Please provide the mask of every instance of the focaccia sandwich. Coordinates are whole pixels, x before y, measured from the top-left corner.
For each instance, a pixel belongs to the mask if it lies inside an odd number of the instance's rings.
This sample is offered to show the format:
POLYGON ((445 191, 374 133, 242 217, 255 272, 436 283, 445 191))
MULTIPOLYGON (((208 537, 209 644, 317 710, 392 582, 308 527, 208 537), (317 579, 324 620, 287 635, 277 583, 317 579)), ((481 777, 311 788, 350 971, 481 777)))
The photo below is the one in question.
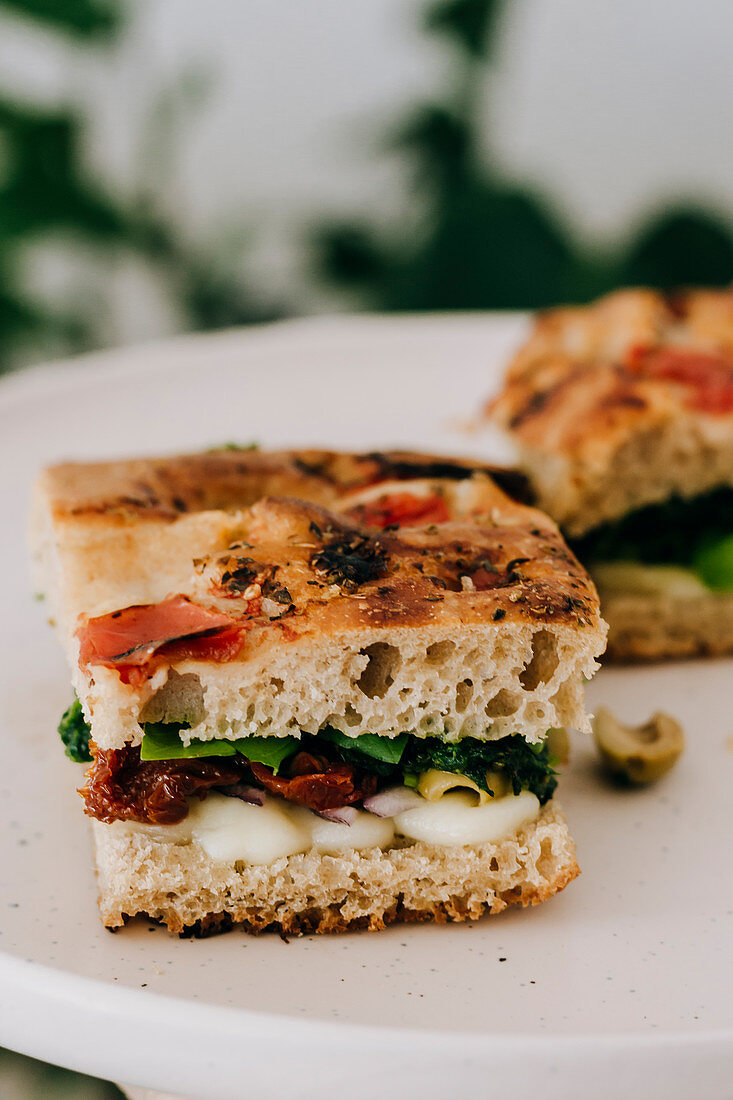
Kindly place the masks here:
POLYGON ((521 491, 521 481, 486 467, 408 455, 271 454, 222 451, 200 456, 50 468, 36 486, 34 531, 39 567, 69 659, 78 700, 62 727, 72 752, 83 756, 86 724, 92 761, 82 792, 94 828, 102 918, 112 928, 138 912, 164 922, 172 931, 207 930, 236 923, 253 930, 330 931, 407 920, 458 920, 546 899, 577 874, 574 848, 564 817, 552 798, 556 781, 546 732, 557 726, 587 727, 582 682, 594 672, 605 634, 593 585, 546 516, 511 499, 497 482, 521 491))

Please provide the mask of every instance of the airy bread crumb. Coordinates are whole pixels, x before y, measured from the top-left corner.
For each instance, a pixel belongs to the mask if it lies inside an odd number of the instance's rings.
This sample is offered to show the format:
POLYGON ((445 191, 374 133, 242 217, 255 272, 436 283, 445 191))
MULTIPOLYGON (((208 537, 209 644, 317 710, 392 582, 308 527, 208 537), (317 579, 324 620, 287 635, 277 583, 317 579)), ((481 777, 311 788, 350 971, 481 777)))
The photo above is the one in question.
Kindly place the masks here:
POLYGON ((204 934, 238 924, 247 932, 274 930, 290 934, 343 931, 359 928, 378 930, 395 921, 462 921, 500 912, 510 905, 536 905, 565 887, 579 873, 574 846, 562 810, 551 802, 544 807, 537 821, 516 835, 491 845, 448 847, 416 843, 383 851, 375 849, 332 856, 312 852, 281 858, 268 866, 231 866, 213 861, 196 842, 185 845, 162 842, 94 821, 92 825, 96 848, 101 915, 107 927, 120 927, 127 917, 142 913, 167 925, 170 932, 204 934))

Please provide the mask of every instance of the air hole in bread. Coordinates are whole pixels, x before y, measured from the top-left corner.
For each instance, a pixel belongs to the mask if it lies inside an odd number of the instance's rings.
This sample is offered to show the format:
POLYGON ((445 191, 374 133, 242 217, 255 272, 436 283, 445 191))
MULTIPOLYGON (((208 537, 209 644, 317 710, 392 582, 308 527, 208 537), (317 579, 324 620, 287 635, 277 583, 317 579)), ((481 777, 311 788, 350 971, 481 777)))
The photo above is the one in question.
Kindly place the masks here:
POLYGON ((271 678, 270 683, 273 688, 278 692, 282 691, 284 687, 284 681, 280 678, 271 678))
POLYGON ((368 657, 368 664, 357 681, 357 685, 364 695, 370 698, 382 698, 387 692, 394 681, 393 673, 397 671, 401 664, 401 656, 398 647, 382 642, 376 642, 359 652, 368 657))
POLYGON ((556 637, 547 630, 542 629, 535 632, 532 639, 532 656, 519 676, 520 683, 527 691, 534 691, 540 684, 549 682, 557 668, 559 663, 556 637))
POLYGON ((469 679, 465 679, 456 684, 456 696, 455 709, 459 714, 464 713, 473 696, 473 682, 469 679))
POLYGON ((361 725, 363 722, 363 716, 355 709, 351 703, 347 703, 344 712, 344 720, 349 727, 355 727, 361 725))
POLYGON ((506 689, 502 689, 486 704, 485 711, 486 715, 492 718, 507 717, 515 713, 519 707, 520 703, 520 699, 514 694, 506 689))
POLYGON ((455 651, 456 647, 455 643, 450 640, 445 640, 433 643, 426 648, 426 655, 428 664, 435 666, 439 666, 449 659, 455 651))
POLYGON ((553 850, 552 839, 548 837, 542 840, 540 851, 536 866, 539 873, 544 874, 554 866, 556 859, 553 850))
POLYGON ((170 668, 166 681, 147 701, 141 709, 139 716, 139 723, 171 723, 176 722, 187 723, 193 726, 199 724, 205 717, 204 691, 199 677, 195 673, 180 674, 170 668))

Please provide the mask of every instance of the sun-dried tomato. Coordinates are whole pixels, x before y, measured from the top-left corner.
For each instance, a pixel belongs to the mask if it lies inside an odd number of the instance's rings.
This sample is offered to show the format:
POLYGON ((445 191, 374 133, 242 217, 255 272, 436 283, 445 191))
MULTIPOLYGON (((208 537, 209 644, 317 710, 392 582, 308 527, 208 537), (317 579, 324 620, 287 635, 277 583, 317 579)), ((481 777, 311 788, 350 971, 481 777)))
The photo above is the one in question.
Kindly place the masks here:
POLYGON ((332 763, 325 758, 302 752, 294 757, 288 769, 289 775, 275 775, 272 769, 262 764, 251 763, 250 767, 257 781, 268 790, 283 797, 287 800, 318 812, 340 808, 362 800, 376 792, 377 780, 375 776, 367 775, 358 776, 354 767, 347 763, 332 763))
POLYGON ((210 788, 239 783, 247 772, 247 763, 243 757, 215 757, 161 761, 142 761, 139 748, 127 747, 116 750, 95 750, 94 761, 87 774, 86 784, 81 790, 87 815, 109 824, 116 820, 131 820, 152 824, 174 824, 185 818, 188 812, 188 799, 195 795, 203 797, 210 788))

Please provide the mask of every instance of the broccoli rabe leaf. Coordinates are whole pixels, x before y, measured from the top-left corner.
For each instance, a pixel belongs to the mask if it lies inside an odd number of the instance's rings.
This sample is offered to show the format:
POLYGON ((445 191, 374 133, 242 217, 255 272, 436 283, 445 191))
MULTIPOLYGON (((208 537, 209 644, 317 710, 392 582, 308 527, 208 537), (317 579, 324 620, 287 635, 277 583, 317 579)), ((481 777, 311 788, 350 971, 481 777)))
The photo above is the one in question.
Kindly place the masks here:
POLYGON ((430 769, 434 769, 466 775, 483 790, 490 791, 486 775, 488 770, 500 770, 511 784, 515 795, 526 789, 535 794, 542 805, 551 798, 557 784, 553 761, 546 743, 531 744, 518 734, 491 741, 484 741, 473 738, 464 738, 454 744, 435 737, 423 739, 412 738, 401 764, 406 773, 415 775, 430 769))
POLYGON ((64 713, 58 725, 58 732, 65 747, 66 755, 75 762, 88 762, 93 759, 89 748, 90 728, 84 717, 79 699, 76 696, 72 703, 64 713))
POLYGON ((217 739, 205 741, 194 739, 187 746, 181 741, 180 730, 185 727, 178 723, 145 723, 141 746, 141 760, 154 761, 178 759, 190 759, 215 756, 233 756, 236 752, 233 742, 217 739))
POLYGON ((402 757, 410 735, 405 733, 392 737, 381 736, 374 734, 363 734, 356 737, 352 737, 332 728, 327 728, 319 731, 318 738, 328 741, 349 752, 354 752, 388 764, 398 764, 402 757))
POLYGON ((270 766, 277 775, 284 760, 295 752, 299 746, 299 741, 293 736, 277 737, 267 737, 249 736, 232 742, 238 752, 251 762, 259 763, 270 766))
POLYGON ((614 522, 598 526, 570 545, 583 563, 608 562, 625 560, 648 564, 671 564, 695 567, 697 558, 701 551, 733 533, 733 488, 722 488, 689 500, 674 497, 660 504, 650 505, 632 512, 614 522))
POLYGON ((147 761, 157 761, 177 759, 191 759, 207 757, 231 757, 239 753, 249 760, 267 765, 277 774, 283 761, 297 749, 298 741, 293 737, 247 737, 234 740, 217 739, 207 740, 194 739, 187 745, 182 742, 179 732, 185 727, 177 723, 147 723, 144 727, 144 733, 141 745, 141 759, 147 761))

